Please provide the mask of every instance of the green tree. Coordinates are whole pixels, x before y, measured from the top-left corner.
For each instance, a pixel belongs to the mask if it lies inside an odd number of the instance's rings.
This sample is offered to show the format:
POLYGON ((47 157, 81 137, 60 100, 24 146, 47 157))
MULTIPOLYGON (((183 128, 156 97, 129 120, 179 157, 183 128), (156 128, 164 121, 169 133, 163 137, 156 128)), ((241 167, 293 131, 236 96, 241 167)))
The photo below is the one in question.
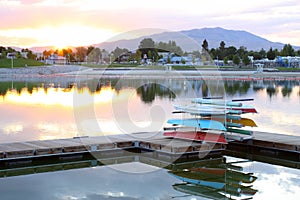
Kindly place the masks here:
POLYGON ((225 50, 225 42, 223 41, 220 42, 220 48, 219 46, 220 50, 225 50))
POLYGON ((113 57, 113 61, 121 62, 120 61, 120 57, 124 54, 129 52, 129 50, 125 48, 122 49, 118 47, 117 46, 114 50, 113 52, 112 50, 113 57))
POLYGON ((261 57, 262 58, 266 58, 267 54, 265 50, 262 48, 259 52, 259 53, 261 57))
POLYGON ((211 58, 209 52, 208 43, 206 39, 204 39, 202 46, 201 58, 204 63, 204 64, 208 64, 211 60, 211 58))
POLYGON ((242 58, 246 53, 247 55, 247 48, 243 46, 240 46, 240 47, 237 51, 238 56, 242 58))
MULTIPOLYGON (((22 56, 20 52, 18 50, 16 53, 15 51, 16 57, 17 58, 22 58, 22 56)), ((29 56, 33 57, 31 58, 29 59, 35 59, 35 55, 33 54, 29 56)))
POLYGON ((87 55, 87 48, 85 47, 76 47, 76 61, 82 62, 86 60, 85 59, 87 55))
POLYGON ((242 62, 243 62, 245 66, 246 64, 246 66, 250 64, 251 60, 249 58, 247 54, 245 54, 242 58, 242 62))
POLYGON ((175 53, 177 55, 183 55, 183 51, 180 46, 177 46, 176 42, 171 40, 167 43, 163 42, 158 42, 160 43, 155 44, 156 49, 170 52, 175 53))
POLYGON ((155 43, 152 38, 145 38, 139 43, 141 44, 137 47, 140 49, 150 49, 148 48, 152 49, 155 48, 155 43))
POLYGON ((282 55, 280 56, 295 56, 295 52, 293 48, 290 44, 285 44, 280 54, 282 55))
MULTIPOLYGON (((26 57, 29 59, 36 59, 37 56, 30 50, 27 48, 26 49, 22 49, 21 52, 26 52, 27 53, 26 57)), ((21 53, 20 56, 21 58, 21 53)))
POLYGON ((16 50, 10 47, 7 47, 7 53, 11 53, 16 52, 16 50))
POLYGON ((90 62, 99 63, 101 60, 101 50, 98 48, 93 48, 92 51, 91 50, 88 54, 88 62, 90 62))
POLYGON ((181 59, 181 63, 184 64, 186 64, 186 61, 183 59, 181 59))
POLYGON ((88 55, 96 48, 93 46, 89 46, 87 49, 87 55, 88 55))
POLYGON ((259 60, 263 58, 263 56, 258 52, 253 52, 253 53, 248 55, 253 56, 254 61, 255 60, 259 60))
POLYGON ((75 55, 71 48, 66 48, 68 49, 64 49, 60 50, 62 51, 62 56, 63 56, 68 60, 66 61, 70 62, 75 60, 75 55))
POLYGON ((44 50, 43 53, 44 58, 46 59, 54 53, 55 52, 51 49, 49 50, 44 50))
POLYGON ((2 46, 0 46, 0 59, 7 57, 6 56, 6 48, 2 46))
POLYGON ((233 46, 229 46, 226 50, 225 57, 229 57, 227 58, 231 60, 233 59, 233 55, 237 54, 237 48, 233 46))
POLYGON ((149 50, 151 53, 152 58, 154 58, 154 63, 158 57, 158 55, 157 51, 155 47, 155 42, 151 39, 153 38, 144 38, 140 43, 138 47, 139 51, 141 51, 141 57, 144 58, 144 55, 148 55, 149 50))
POLYGON ((206 39, 205 38, 202 44, 202 48, 207 51, 208 51, 208 43, 206 39))
POLYGON ((149 49, 147 53, 147 58, 155 60, 154 59, 152 53, 151 49, 150 51, 149 49))
POLYGON ((135 60, 139 63, 141 59, 142 52, 139 50, 137 50, 135 56, 135 60))
POLYGON ((272 46, 267 53, 267 58, 270 60, 274 60, 276 57, 276 53, 277 52, 273 51, 272 46))
POLYGON ((224 64, 227 65, 228 65, 228 57, 225 57, 224 60, 224 64))
POLYGON ((211 58, 216 59, 218 57, 218 53, 216 49, 215 48, 211 48, 213 49, 210 49, 209 53, 211 57, 211 58))
POLYGON ((6 48, 2 46, 0 46, 0 53, 4 52, 5 50, 6 52, 6 48))
POLYGON ((170 56, 168 56, 167 61, 168 64, 171 63, 171 59, 170 56))
POLYGON ((235 65, 239 65, 240 63, 240 59, 238 55, 233 55, 233 59, 232 60, 235 65))
POLYGON ((225 56, 225 50, 226 52, 225 43, 226 42, 222 41, 220 43, 219 51, 220 49, 219 53, 220 52, 218 56, 218 60, 219 59, 223 60, 225 56))

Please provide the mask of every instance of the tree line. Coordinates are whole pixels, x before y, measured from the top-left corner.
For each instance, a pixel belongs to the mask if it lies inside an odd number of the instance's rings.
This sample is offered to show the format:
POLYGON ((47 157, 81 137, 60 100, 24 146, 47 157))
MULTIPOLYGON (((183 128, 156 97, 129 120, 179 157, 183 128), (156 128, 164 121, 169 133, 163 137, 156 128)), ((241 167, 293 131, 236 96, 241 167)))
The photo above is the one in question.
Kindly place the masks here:
POLYGON ((38 57, 30 49, 23 49, 19 52, 12 48, 0 46, 1 57, 5 58, 8 53, 15 53, 16 57, 21 57, 21 52, 27 52, 27 58, 34 59, 45 60, 54 54, 65 57, 68 62, 84 62, 84 61, 97 63, 101 62, 105 62, 107 63, 112 61, 121 62, 125 57, 126 61, 134 61, 138 63, 145 59, 150 59, 154 62, 157 62, 162 57, 158 52, 170 52, 178 56, 184 56, 191 54, 197 58, 203 58, 204 53, 205 51, 212 60, 222 60, 226 65, 230 60, 235 64, 239 65, 242 61, 246 66, 251 62, 249 57, 251 57, 255 60, 260 60, 266 58, 273 60, 278 56, 300 56, 300 50, 296 50, 289 44, 285 44, 281 50, 271 48, 267 51, 262 48, 261 50, 257 51, 252 50, 248 51, 246 47, 242 46, 238 48, 231 46, 226 47, 225 41, 221 41, 219 47, 210 49, 207 41, 205 38, 202 44, 202 51, 197 51, 187 52, 183 51, 181 47, 177 45, 175 41, 161 42, 154 42, 152 38, 144 38, 140 43, 136 51, 132 52, 126 48, 122 48, 116 47, 113 51, 109 52, 104 49, 102 49, 92 46, 85 47, 67 48, 53 50, 53 49, 43 51, 42 56, 38 57))
POLYGON ((269 60, 274 60, 276 57, 281 56, 300 56, 300 48, 299 50, 295 50, 290 44, 285 44, 281 50, 271 48, 267 51, 262 48, 261 50, 257 51, 252 50, 248 51, 246 47, 242 46, 237 49, 236 47, 232 46, 226 47, 226 45, 224 41, 220 41, 220 46, 217 48, 213 48, 209 49, 207 40, 205 39, 202 44, 202 48, 206 51, 208 52, 212 59, 217 60, 223 60, 226 65, 230 59, 231 60, 232 60, 234 64, 238 64, 242 62, 246 65, 247 65, 251 62, 249 58, 250 56, 255 60, 259 60, 267 58, 269 60))
POLYGON ((7 54, 12 53, 14 54, 16 58, 22 58, 22 54, 20 53, 26 52, 26 57, 29 59, 36 59, 37 57, 37 55, 32 52, 32 51, 27 48, 23 49, 20 50, 22 51, 18 51, 14 49, 11 47, 6 47, 8 48, 1 46, 0 47, 0 58, 6 58, 7 56, 7 54))

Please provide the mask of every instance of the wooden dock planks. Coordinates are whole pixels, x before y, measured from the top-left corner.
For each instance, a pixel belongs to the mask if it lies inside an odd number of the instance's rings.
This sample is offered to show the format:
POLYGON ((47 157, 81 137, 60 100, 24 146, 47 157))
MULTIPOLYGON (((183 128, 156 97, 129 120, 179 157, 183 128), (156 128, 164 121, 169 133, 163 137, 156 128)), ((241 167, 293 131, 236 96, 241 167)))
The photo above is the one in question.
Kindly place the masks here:
MULTIPOLYGON (((166 137, 164 137, 162 133, 137 133, 133 134, 113 135, 106 136, 86 137, 78 137, 67 139, 61 139, 38 141, 8 143, 0 144, 0 159, 8 159, 24 157, 44 156, 44 155, 87 152, 132 148, 140 148, 152 151, 163 152, 171 154, 182 154, 196 152, 221 151, 225 149, 225 145, 210 143, 203 143, 195 141, 180 139, 173 139, 166 137)), ((254 138, 243 143, 244 142, 239 143, 240 146, 247 144, 254 147, 257 146, 266 148, 284 150, 289 151, 300 152, 300 136, 293 136, 259 132, 254 132, 254 138)))
POLYGON ((252 142, 252 145, 257 146, 261 146, 283 150, 295 151, 300 152, 300 136, 286 135, 274 133, 256 132, 254 134, 254 138, 252 142))

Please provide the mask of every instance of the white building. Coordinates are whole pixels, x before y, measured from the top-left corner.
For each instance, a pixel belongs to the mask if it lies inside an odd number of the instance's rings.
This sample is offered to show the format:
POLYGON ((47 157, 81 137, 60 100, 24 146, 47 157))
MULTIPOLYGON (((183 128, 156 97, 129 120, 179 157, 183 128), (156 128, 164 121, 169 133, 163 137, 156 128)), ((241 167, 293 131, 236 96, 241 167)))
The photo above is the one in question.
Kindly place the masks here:
POLYGON ((58 56, 57 54, 52 54, 52 55, 47 58, 49 59, 46 59, 45 64, 52 64, 65 65, 66 63, 66 58, 62 56, 58 56))
POLYGON ((16 57, 16 53, 14 52, 12 53, 7 53, 7 58, 9 59, 13 58, 14 60, 16 57))

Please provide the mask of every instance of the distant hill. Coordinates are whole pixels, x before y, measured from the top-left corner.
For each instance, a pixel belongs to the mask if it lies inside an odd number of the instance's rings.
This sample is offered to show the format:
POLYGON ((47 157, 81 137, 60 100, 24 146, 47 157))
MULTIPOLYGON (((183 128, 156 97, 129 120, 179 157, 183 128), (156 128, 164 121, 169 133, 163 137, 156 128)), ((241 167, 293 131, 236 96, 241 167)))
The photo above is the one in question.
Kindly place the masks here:
MULTIPOLYGON (((156 42, 162 41, 167 43, 170 39, 176 41, 177 45, 181 46, 183 50, 187 51, 196 50, 200 50, 204 39, 208 40, 209 48, 217 48, 220 46, 220 42, 224 41, 226 47, 233 46, 237 48, 243 46, 247 47, 247 50, 259 50, 263 49, 267 50, 271 47, 275 49, 281 50, 284 45, 283 43, 273 42, 245 31, 235 30, 229 30, 218 27, 216 28, 204 28, 198 29, 186 30, 175 32, 165 32, 157 34, 143 36, 135 39, 127 40, 120 40, 112 42, 106 42, 95 45, 108 50, 111 51, 117 47, 123 48, 127 48, 130 50, 138 49, 137 48, 140 42, 143 38, 150 37, 156 42)), ((300 47, 292 46, 296 49, 300 49, 300 47)))
POLYGON ((268 40, 253 34, 245 31, 235 30, 229 30, 221 28, 217 27, 219 28, 210 28, 196 29, 184 31, 180 32, 194 39, 198 42, 202 44, 202 43, 205 38, 208 42, 209 46, 209 48, 218 48, 220 45, 220 41, 224 41, 226 45, 226 47, 230 46, 234 46, 237 48, 243 46, 247 47, 247 50, 261 50, 262 48, 269 51, 270 47, 280 50, 283 48, 284 44, 280 43, 272 42, 268 40))
MULTIPOLYGON (((247 50, 254 50, 258 51, 262 49, 268 50, 271 48, 281 50, 285 44, 276 42, 272 42, 266 39, 253 34, 246 31, 236 30, 230 30, 218 27, 214 28, 205 28, 188 30, 169 32, 165 32, 154 34, 147 35, 133 39, 122 39, 115 41, 109 42, 105 42, 98 44, 94 44, 94 46, 111 51, 118 47, 122 48, 126 48, 130 50, 136 50, 139 45, 141 40, 148 37, 152 38, 156 42, 167 42, 171 40, 176 41, 176 44, 181 47, 184 51, 201 50, 201 46, 205 38, 208 42, 209 48, 219 48, 221 40, 225 42, 225 47, 234 46, 237 48, 243 46, 247 48, 247 50)), ((51 49, 51 47, 32 47, 34 48, 29 48, 35 52, 41 52, 47 49, 51 49)), ((300 46, 292 46, 296 49, 300 49, 300 46)))

